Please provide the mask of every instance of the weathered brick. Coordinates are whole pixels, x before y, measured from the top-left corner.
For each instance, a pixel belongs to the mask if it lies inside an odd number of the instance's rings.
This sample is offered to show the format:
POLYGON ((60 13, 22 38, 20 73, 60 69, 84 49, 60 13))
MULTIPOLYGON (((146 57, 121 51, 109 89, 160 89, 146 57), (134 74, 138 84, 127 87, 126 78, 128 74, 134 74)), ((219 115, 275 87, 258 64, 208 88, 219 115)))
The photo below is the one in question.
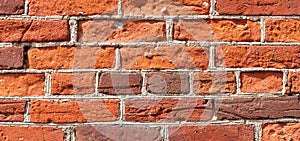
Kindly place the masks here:
POLYGON ((210 120, 212 117, 212 101, 208 100, 193 98, 172 98, 174 99, 169 98, 159 99, 161 98, 153 99, 143 99, 129 99, 125 100, 125 111, 124 116, 126 121, 143 122, 164 122, 187 121, 197 121, 210 120))
MULTIPOLYGON (((299 32, 300 24, 300 20, 290 19, 267 19, 269 20, 265 20, 265 31, 266 41, 271 42, 299 42, 300 40, 300 30, 299 32)), ((300 3, 298 2, 299 3, 298 5, 300 6, 300 3)))
POLYGON ((10 74, 0 74, 0 96, 39 96, 44 95, 45 77, 45 75, 43 74, 26 74, 12 73, 10 74))
POLYGON ((285 89, 286 89, 286 93, 289 94, 291 94, 300 93, 300 73, 298 72, 289 72, 288 77, 287 85, 285 89))
POLYGON ((121 59, 121 64, 122 68, 131 69, 199 69, 204 70, 208 68, 209 60, 209 52, 207 48, 197 47, 155 47, 157 48, 151 47, 139 47, 135 48, 125 47, 120 49, 121 59))
POLYGON ((257 21, 245 20, 180 20, 175 24, 174 29, 174 38, 175 40, 186 41, 230 41, 228 42, 235 41, 248 41, 246 42, 260 41, 260 25, 257 21))
POLYGON ((0 121, 3 122, 13 122, 17 121, 22 122, 24 119, 24 115, 26 108, 26 101, 20 100, 0 100, 0 121))
POLYGON ((29 49, 28 54, 28 67, 31 69, 70 69, 77 68, 75 69, 90 68, 111 68, 114 66, 115 58, 115 49, 110 47, 102 47, 104 48, 96 47, 61 47, 59 46, 57 47, 34 48, 29 49))
POLYGON ((236 91, 236 80, 235 76, 233 72, 198 72, 193 74, 193 92, 197 94, 208 94, 227 93, 235 93, 236 91))
POLYGON ((78 126, 75 128, 76 134, 76 140, 79 141, 87 141, 114 140, 135 141, 157 141, 162 140, 162 136, 160 134, 160 128, 158 127, 130 125, 130 126, 125 125, 119 126, 111 125, 107 125, 109 126, 78 126))
POLYGON ((96 20, 92 21, 80 21, 79 23, 78 40, 82 42, 136 42, 140 41, 144 42, 148 42, 152 41, 153 42, 166 41, 166 26, 164 21, 151 21, 143 20, 133 21, 123 20, 125 21, 119 20, 96 20))
POLYGON ((71 94, 90 94, 95 92, 95 81, 96 83, 95 77, 96 79, 95 73, 55 73, 50 76, 52 76, 51 91, 52 94, 66 95, 71 94))
POLYGON ((287 118, 299 118, 300 116, 300 107, 299 100, 297 96, 290 96, 288 97, 278 97, 256 98, 238 98, 218 99, 216 100, 216 104, 218 108, 216 110, 216 115, 218 119, 230 119, 228 120, 235 119, 264 119, 287 118))
POLYGON ((236 125, 217 125, 197 126, 182 126, 178 127, 178 126, 169 127, 169 140, 172 141, 194 141, 198 140, 225 141, 253 141, 254 139, 254 127, 251 125, 246 125, 238 124, 236 125))
POLYGON ((53 127, 45 126, 26 127, 24 126, 0 126, 1 135, 0 136, 1 140, 6 141, 15 141, 19 140, 30 141, 64 141, 64 133, 61 129, 53 127))
POLYGON ((14 69, 21 68, 23 67, 24 55, 23 51, 24 51, 23 47, 3 47, 5 48, 0 48, 0 69, 14 69))
POLYGON ((221 46, 216 48, 216 52, 215 63, 217 67, 238 68, 251 68, 255 67, 270 68, 286 68, 290 69, 295 68, 299 68, 300 66, 300 48, 296 46, 221 46))
POLYGON ((241 91, 244 92, 265 93, 271 93, 280 92, 282 89, 282 85, 283 73, 281 72, 242 72, 241 75, 241 91))
POLYGON ((159 1, 151 0, 132 0, 128 2, 128 0, 122 4, 123 13, 125 14, 146 15, 199 15, 208 14, 209 12, 210 4, 209 0, 157 0, 159 1))
POLYGON ((263 0, 259 1, 251 0, 253 1, 245 0, 229 0, 231 1, 225 0, 217 0, 216 7, 216 9, 219 14, 230 15, 268 15, 266 16, 275 15, 299 15, 300 13, 298 9, 299 6, 300 8, 300 4, 298 0, 263 0))
POLYGON ((24 0, 0 0, 0 14, 20 14, 24 13, 24 4, 25 4, 24 0))
POLYGON ((30 25, 30 26, 25 32, 21 41, 24 42, 41 42, 60 41, 69 41, 70 39, 69 29, 68 22, 67 20, 34 20, 30 25))
POLYGON ((79 101, 57 102, 52 102, 48 101, 36 100, 32 101, 30 107, 30 118, 32 122, 43 123, 62 123, 83 122, 87 122, 114 121, 118 119, 119 115, 119 101, 114 99, 107 100, 83 100, 79 101))
POLYGON ((116 14, 117 8, 118 0, 67 0, 69 1, 61 0, 52 1, 42 0, 29 0, 29 15, 34 16, 38 16, 59 15, 66 15, 70 16, 81 15, 88 15, 103 14, 107 14, 111 15, 112 14, 116 14))
POLYGON ((277 141, 281 140, 292 141, 296 141, 300 140, 300 123, 268 123, 263 125, 262 137, 262 141, 277 141))
POLYGON ((69 41, 70 37, 69 32, 68 21, 66 20, 32 20, 34 21, 28 20, 0 20, 0 42, 40 42, 61 41, 69 41))
POLYGON ((102 73, 99 78, 99 81, 98 92, 106 94, 115 95, 119 95, 126 94, 124 95, 137 94, 141 94, 142 81, 142 77, 141 74, 137 73, 102 73))
POLYGON ((189 93, 189 78, 188 73, 168 73, 156 72, 146 73, 146 88, 148 92, 156 94, 185 94, 189 93))

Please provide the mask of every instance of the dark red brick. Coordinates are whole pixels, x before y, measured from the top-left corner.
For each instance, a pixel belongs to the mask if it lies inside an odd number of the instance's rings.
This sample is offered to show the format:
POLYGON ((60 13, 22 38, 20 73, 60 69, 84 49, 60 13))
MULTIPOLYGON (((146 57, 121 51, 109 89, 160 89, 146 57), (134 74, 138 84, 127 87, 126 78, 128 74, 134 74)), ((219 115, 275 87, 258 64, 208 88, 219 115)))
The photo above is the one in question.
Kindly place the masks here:
POLYGON ((25 1, 23 0, 0 0, 0 14, 20 14, 24 13, 24 7, 25 1))
POLYGON ((194 141, 198 140, 213 141, 253 141, 254 139, 254 127, 250 125, 246 125, 238 124, 236 125, 216 125, 196 126, 182 126, 178 127, 174 126, 169 128, 168 133, 169 131, 169 140, 172 141, 194 141))
POLYGON ((24 55, 23 51, 24 51, 23 47, 3 47, 5 48, 0 48, 0 69, 13 69, 22 68, 23 66, 24 59, 24 55))
POLYGON ((300 107, 299 100, 297 96, 290 96, 288 97, 279 97, 257 98, 238 98, 218 99, 216 100, 216 104, 218 108, 216 110, 216 115, 218 119, 230 119, 228 120, 237 119, 265 119, 288 118, 299 118, 300 116, 300 107))
POLYGON ((99 83, 98 92, 106 94, 116 95, 116 94, 120 95, 125 94, 141 94, 142 81, 142 77, 141 74, 137 73, 102 73, 99 78, 99 83))
POLYGON ((131 126, 124 125, 120 126, 112 125, 103 126, 99 125, 100 126, 78 126, 75 128, 76 134, 76 141, 100 141, 106 140, 104 141, 117 140, 135 141, 142 140, 157 141, 162 140, 162 137, 160 133, 160 128, 158 127, 145 126, 133 125, 129 125, 131 126))
POLYGON ((164 122, 187 121, 199 121, 210 120, 212 117, 212 101, 208 100, 193 98, 173 98, 175 99, 167 98, 145 99, 139 98, 141 99, 129 99, 125 100, 125 112, 124 117, 126 121, 137 122, 164 122))
POLYGON ((189 78, 187 73, 167 73, 157 72, 153 72, 151 73, 147 73, 146 76, 146 88, 148 92, 156 94, 187 94, 189 91, 189 78))

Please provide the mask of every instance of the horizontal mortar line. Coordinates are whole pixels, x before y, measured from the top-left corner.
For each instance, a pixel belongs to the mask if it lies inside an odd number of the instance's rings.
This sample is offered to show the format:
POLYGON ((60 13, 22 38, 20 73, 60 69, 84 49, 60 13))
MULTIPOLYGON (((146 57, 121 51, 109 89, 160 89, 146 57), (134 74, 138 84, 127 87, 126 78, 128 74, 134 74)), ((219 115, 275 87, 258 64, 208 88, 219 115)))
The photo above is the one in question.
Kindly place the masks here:
POLYGON ((77 95, 69 96, 71 95, 61 96, 0 96, 1 101, 2 100, 51 100, 60 100, 64 101, 75 100, 81 101, 79 100, 95 100, 116 99, 125 99, 123 100, 130 99, 161 99, 165 98, 178 99, 182 98, 183 99, 195 98, 206 99, 217 99, 219 100, 231 98, 278 98, 287 95, 277 95, 265 93, 255 93, 251 94, 247 94, 249 95, 241 94, 240 95, 234 94, 220 94, 202 95, 198 94, 198 95, 159 95, 160 94, 154 95, 145 95, 147 96, 141 95, 117 95, 113 96, 113 95, 98 96, 98 97, 90 95, 77 95))
POLYGON ((300 19, 300 15, 294 16, 296 15, 278 16, 267 16, 243 15, 139 15, 129 14, 125 14, 123 15, 99 15, 79 16, 61 16, 57 15, 51 16, 37 16, 17 15, 0 15, 0 20, 3 19, 25 20, 67 20, 71 19, 76 20, 157 20, 176 19, 193 19, 197 20, 206 19, 242 19, 257 20, 262 18, 263 19, 300 19))
POLYGON ((132 69, 114 69, 116 68, 108 69, 80 69, 75 68, 71 69, 67 69, 57 70, 47 69, 43 70, 39 69, 22 69, 4 70, 0 70, 0 74, 9 73, 76 73, 95 72, 104 73, 109 72, 114 73, 137 73, 146 72, 144 73, 151 72, 160 72, 169 73, 167 72, 174 73, 188 73, 190 72, 195 73, 204 72, 202 73, 209 72, 217 72, 221 73, 226 72, 232 72, 239 71, 243 72, 260 71, 278 71, 283 72, 287 71, 296 72, 300 72, 300 69, 287 69, 267 68, 216 68, 209 70, 201 70, 181 69, 166 69, 160 70, 150 69, 146 70, 140 69, 142 70, 132 69))
POLYGON ((77 43, 71 42, 54 42, 44 43, 46 42, 38 43, 10 43, 6 42, 4 43, 0 43, 0 47, 9 46, 21 46, 40 47, 44 47, 61 46, 65 46, 69 47, 70 46, 74 47, 78 46, 78 47, 82 46, 97 47, 107 46, 118 47, 130 46, 131 47, 138 47, 151 46, 156 47, 156 46, 160 47, 167 46, 165 47, 172 46, 185 46, 196 47, 196 46, 200 47, 221 46, 236 46, 240 45, 251 46, 300 46, 300 42, 291 43, 277 42, 263 42, 265 43, 259 42, 219 42, 199 41, 191 42, 179 41, 175 41, 173 42, 75 42, 77 43))
POLYGON ((233 125, 244 124, 253 125, 257 123, 270 123, 291 122, 296 122, 294 123, 300 122, 300 119, 294 118, 281 118, 279 119, 265 119, 253 120, 249 119, 235 120, 225 120, 203 121, 191 122, 185 121, 165 122, 131 122, 125 121, 105 122, 92 122, 80 123, 76 122, 72 123, 46 123, 20 122, 0 122, 0 125, 11 126, 15 125, 24 126, 54 126, 60 128, 75 126, 99 126, 104 125, 102 126, 107 126, 112 125, 110 126, 130 125, 148 125, 156 127, 166 125, 172 125, 176 126, 180 125, 185 126, 185 125, 190 126, 194 125, 198 126, 213 125, 233 125))

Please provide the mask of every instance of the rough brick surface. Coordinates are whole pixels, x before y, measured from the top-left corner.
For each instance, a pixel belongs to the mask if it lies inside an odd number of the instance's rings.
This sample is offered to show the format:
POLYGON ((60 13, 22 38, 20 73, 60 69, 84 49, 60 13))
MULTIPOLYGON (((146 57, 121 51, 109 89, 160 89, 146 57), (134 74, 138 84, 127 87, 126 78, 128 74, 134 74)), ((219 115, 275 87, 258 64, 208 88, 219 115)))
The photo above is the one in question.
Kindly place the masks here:
POLYGON ((248 41, 246 42, 255 41, 260 41, 260 26, 258 22, 257 21, 243 20, 205 20, 207 21, 201 20, 179 20, 174 27, 174 40, 189 41, 243 41, 248 41))
MULTIPOLYGON (((266 41, 271 42, 299 42, 300 40, 300 33, 299 29, 300 25, 300 20, 290 19, 279 20, 277 19, 267 19, 269 20, 265 20, 265 27, 266 41)), ((300 6, 300 4, 298 1, 298 5, 300 6)))
POLYGON ((240 78, 241 76, 241 91, 244 92, 265 93, 263 92, 268 93, 280 92, 282 89, 282 82, 283 76, 282 72, 242 72, 240 78))
POLYGON ((217 125, 197 126, 192 126, 170 127, 169 130, 169 137, 170 141, 193 141, 197 140, 218 141, 253 141, 254 139, 254 127, 250 125, 244 125, 239 124, 235 125, 217 125))
POLYGON ((296 141, 300 140, 300 123, 270 123, 268 124, 264 124, 263 127, 262 141, 274 141, 283 140, 292 141, 296 141))
POLYGON ((114 20, 95 20, 93 21, 80 21, 79 24, 79 31, 78 35, 79 41, 86 42, 106 42, 104 41, 111 42, 136 42, 140 41, 144 42, 148 42, 152 41, 153 42, 166 41, 166 26, 164 21, 151 21, 137 20, 139 21, 118 20, 112 21, 114 20))
POLYGON ((115 58, 115 49, 110 47, 99 48, 97 47, 62 47, 58 47, 33 48, 31 48, 28 52, 28 67, 31 69, 70 69, 74 68, 78 69, 89 68, 110 68, 114 66, 115 58))
POLYGON ((207 72, 199 72, 193 74, 193 92, 197 94, 209 94, 228 93, 235 93, 236 91, 236 80, 235 76, 233 72, 215 72, 211 73, 207 72))
POLYGON ((79 141, 85 141, 114 140, 135 141, 157 141, 162 140, 162 136, 160 135, 160 131, 161 129, 157 127, 141 126, 136 126, 138 125, 132 126, 121 125, 123 126, 106 125, 108 126, 78 126, 75 128, 76 134, 76 140, 79 141))
POLYGON ((147 15, 199 15, 208 14, 209 12, 210 4, 209 0, 157 0, 159 1, 151 0, 131 0, 127 2, 124 2, 123 5, 122 10, 123 8, 125 14, 147 15))
POLYGON ((218 108, 217 111, 216 115, 218 119, 269 119, 293 117, 298 118, 300 117, 300 109, 299 100, 297 96, 292 96, 288 97, 283 97, 261 98, 234 98, 222 99, 216 100, 216 104, 218 108))
POLYGON ((104 73, 100 75, 99 80, 98 92, 106 94, 117 95, 124 95, 137 94, 141 94, 142 81, 142 77, 141 74, 137 73, 104 73))
POLYGON ((69 94, 90 94, 95 92, 95 85, 96 79, 95 81, 96 76, 95 73, 56 73, 52 74, 52 80, 51 87, 52 85, 51 93, 54 94, 68 95, 69 94))
POLYGON ((139 122, 164 122, 187 121, 197 121, 210 120, 212 116, 212 101, 208 100, 191 98, 172 99, 168 98, 160 99, 143 99, 129 99, 125 100, 125 112, 124 116, 126 121, 139 122))
POLYGON ((156 94, 185 94, 189 93, 189 80, 188 73, 167 73, 153 72, 151 73, 147 73, 146 76, 146 88, 148 92, 156 94))
POLYGON ((155 47, 157 48, 151 47, 143 47, 135 48, 125 47, 120 49, 121 57, 121 64, 122 68, 131 69, 199 69, 204 70, 208 68, 209 60, 209 52, 207 48, 197 47, 155 47))
POLYGON ((5 122, 9 121, 11 122, 15 121, 22 122, 24 119, 24 115, 26 107, 26 101, 20 100, 0 100, 0 120, 1 122, 5 122))
POLYGON ((10 74, 0 74, 0 96, 39 96, 44 95, 45 77, 45 75, 43 74, 26 74, 12 73, 10 74))
POLYGON ((68 22, 65 20, 35 20, 31 21, 25 20, 0 20, 0 41, 3 42, 36 42, 65 41, 69 41, 70 37, 69 36, 69 31, 68 22))
POLYGON ((299 68, 300 66, 300 58, 299 60, 300 55, 300 51, 299 47, 295 46, 237 46, 221 46, 216 48, 216 53, 215 62, 216 66, 220 67, 235 68, 251 68, 255 67, 270 68, 286 68, 290 69, 295 68, 299 68))
POLYGON ((30 107, 30 118, 32 122, 45 123, 62 123, 83 122, 87 122, 114 121, 118 119, 119 115, 119 101, 114 99, 108 100, 85 100, 79 101, 57 102, 52 102, 48 101, 36 100, 32 101, 30 107))
POLYGON ((24 11, 24 7, 25 1, 23 0, 0 0, 0 14, 22 14, 24 11))
POLYGON ((230 15, 268 15, 266 16, 275 15, 299 15, 300 13, 298 9, 300 5, 299 1, 297 0, 266 0, 262 1, 250 0, 252 1, 246 0, 230 0, 232 1, 224 0, 217 0, 216 9, 219 14, 230 15))
POLYGON ((105 14, 114 14, 111 12, 113 12, 117 10, 117 6, 118 0, 83 0, 85 1, 79 0, 71 0, 67 1, 61 0, 50 1, 44 0, 29 0, 29 15, 33 16, 42 15, 40 16, 55 15, 70 15, 68 16, 75 15, 84 15, 105 14))
POLYGON ((36 140, 34 141, 64 141, 64 133, 61 129, 52 127, 42 126, 33 127, 15 126, 0 126, 1 135, 0 136, 1 140, 6 141, 15 141, 19 140, 30 141, 36 140))
POLYGON ((5 48, 0 48, 0 69, 14 69, 21 68, 23 67, 24 55, 23 51, 24 51, 23 47, 3 47, 5 48))
POLYGON ((288 77, 287 86, 285 87, 287 95, 288 94, 300 93, 300 73, 298 72, 289 72, 288 77))

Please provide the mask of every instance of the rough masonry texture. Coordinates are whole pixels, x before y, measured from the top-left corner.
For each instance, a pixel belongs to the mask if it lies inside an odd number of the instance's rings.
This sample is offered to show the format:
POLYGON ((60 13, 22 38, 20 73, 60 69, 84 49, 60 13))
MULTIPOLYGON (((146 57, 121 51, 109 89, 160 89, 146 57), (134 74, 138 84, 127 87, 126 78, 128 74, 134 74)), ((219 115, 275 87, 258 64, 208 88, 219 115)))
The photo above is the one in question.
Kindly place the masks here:
POLYGON ((0 0, 0 140, 7 141, 25 140, 24 141, 151 141, 300 141, 300 19, 300 0, 51 0, 0 0))

